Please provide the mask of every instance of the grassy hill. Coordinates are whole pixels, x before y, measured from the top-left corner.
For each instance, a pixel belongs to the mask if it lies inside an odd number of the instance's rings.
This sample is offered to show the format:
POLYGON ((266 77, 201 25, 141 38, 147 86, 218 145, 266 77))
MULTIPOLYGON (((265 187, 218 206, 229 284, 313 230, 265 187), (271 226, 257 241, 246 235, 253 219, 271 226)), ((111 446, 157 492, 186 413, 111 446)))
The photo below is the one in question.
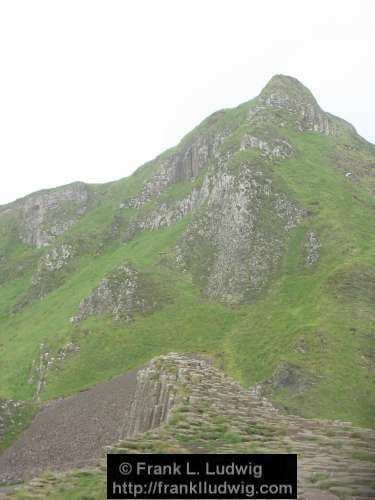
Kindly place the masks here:
POLYGON ((349 124, 322 111, 309 91, 292 77, 275 76, 258 97, 233 109, 220 111, 208 118, 173 148, 139 169, 130 177, 105 185, 73 185, 35 194, 0 208, 0 398, 17 400, 50 399, 74 393, 148 362, 151 357, 172 351, 197 352, 211 355, 217 364, 246 386, 259 384, 277 405, 302 416, 349 420, 363 426, 374 426, 375 252, 375 147, 361 138, 349 124), (115 319, 112 309, 123 306, 125 298, 105 288, 118 267, 125 264, 133 267, 158 306, 145 313, 136 307, 129 321, 115 319), (75 321, 81 305, 97 288, 114 302, 105 314, 91 314, 81 321, 75 321))

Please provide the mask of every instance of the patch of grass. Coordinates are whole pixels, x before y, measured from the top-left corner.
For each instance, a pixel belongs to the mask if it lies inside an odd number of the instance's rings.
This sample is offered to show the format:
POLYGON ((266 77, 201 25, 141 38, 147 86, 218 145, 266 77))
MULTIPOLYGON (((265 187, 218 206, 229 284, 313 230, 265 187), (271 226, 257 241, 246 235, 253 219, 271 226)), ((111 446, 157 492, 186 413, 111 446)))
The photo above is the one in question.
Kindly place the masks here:
POLYGON ((0 400, 0 415, 2 423, 5 427, 5 433, 1 434, 0 445, 0 452, 9 447, 30 424, 33 418, 39 409, 39 405, 33 402, 19 402, 21 406, 13 408, 10 413, 4 411, 4 406, 5 402, 0 400))
POLYGON ((375 463, 375 454, 374 454, 358 451, 352 453, 352 458, 354 458, 362 461, 373 462, 375 463))
POLYGON ((237 432, 232 431, 228 430, 222 435, 222 438, 225 443, 232 444, 240 443, 242 440, 242 439, 241 435, 237 432))
MULTIPOLYGON (((93 470, 91 474, 88 470, 84 472, 79 471, 75 472, 49 476, 42 476, 41 480, 46 479, 45 484, 32 493, 38 494, 38 498, 53 498, 59 500, 101 500, 106 497, 106 477, 103 471, 93 470)), ((20 499, 36 498, 30 497, 27 489, 21 489, 21 491, 12 494, 12 498, 20 499)))
POLYGON ((317 472, 319 473, 315 473, 311 476, 310 480, 312 483, 316 483, 322 481, 328 480, 329 478, 329 474, 327 473, 321 472, 317 472))

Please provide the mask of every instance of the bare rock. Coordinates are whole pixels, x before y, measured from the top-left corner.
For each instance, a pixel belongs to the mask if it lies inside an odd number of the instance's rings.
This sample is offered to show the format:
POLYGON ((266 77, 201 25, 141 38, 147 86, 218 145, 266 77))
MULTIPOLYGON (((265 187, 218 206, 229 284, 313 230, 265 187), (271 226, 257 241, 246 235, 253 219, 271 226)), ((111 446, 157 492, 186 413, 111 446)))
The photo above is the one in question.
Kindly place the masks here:
MULTIPOLYGON (((297 129, 301 131, 311 131, 318 132, 325 135, 335 135, 337 131, 331 117, 321 109, 311 92, 296 79, 288 76, 280 75, 276 75, 270 81, 260 94, 259 98, 265 109, 269 109, 282 112, 285 119, 289 120, 294 123, 297 129)), ((253 110, 253 117, 255 115, 253 110)))
POLYGON ((303 218, 304 212, 283 195, 274 191, 272 187, 272 181, 260 171, 254 171, 244 166, 238 176, 222 170, 210 178, 209 194, 205 200, 205 210, 197 211, 183 238, 181 246, 185 262, 192 269, 206 294, 229 303, 237 303, 247 301, 249 297, 263 289, 271 276, 276 271, 284 251, 287 232, 303 218), (260 219, 268 222, 259 224, 260 219))
POLYGON ((167 420, 174 405, 177 395, 178 387, 181 381, 181 367, 178 362, 182 356, 172 353, 167 356, 162 356, 151 361, 147 367, 139 371, 137 375, 137 382, 135 394, 126 419, 127 423, 126 428, 126 437, 130 437, 138 433, 147 431, 152 429, 158 427, 167 420))
POLYGON ((76 183, 50 190, 42 191, 34 193, 7 206, 6 211, 4 208, 0 215, 10 212, 17 219, 17 231, 20 238, 23 242, 40 248, 41 247, 50 245, 54 239, 62 234, 76 223, 79 218, 85 213, 88 207, 89 199, 89 194, 87 186, 83 183, 76 183))
POLYGON ((321 246, 320 242, 316 234, 312 231, 308 231, 305 237, 304 246, 305 266, 309 267, 316 263, 319 258, 319 250, 321 246))
POLYGON ((206 295, 234 304, 248 300, 250 296, 261 291, 267 284, 272 274, 276 272, 285 248, 288 231, 301 221, 305 212, 283 194, 274 190, 271 178, 264 173, 262 164, 254 166, 244 162, 237 172, 233 171, 231 157, 219 159, 220 169, 216 164, 208 170, 200 186, 192 189, 190 193, 182 199, 159 203, 152 210, 136 215, 126 230, 125 239, 131 239, 140 230, 155 230, 174 224, 191 213, 192 219, 178 247, 177 268, 185 270, 191 270, 206 295))
POLYGON ((281 139, 277 139, 273 141, 269 142, 265 140, 255 136, 249 134, 245 134, 241 141, 241 149, 244 150, 250 148, 255 149, 259 149, 262 155, 269 158, 274 159, 283 159, 287 158, 292 155, 293 149, 289 142, 285 140, 281 139))
POLYGON ((47 253, 42 256, 38 263, 37 270, 32 279, 32 285, 36 286, 41 283, 44 279, 46 275, 49 276, 59 271, 66 266, 69 261, 74 255, 75 251, 72 245, 67 243, 64 243, 52 248, 47 253))
POLYGON ((230 131, 223 130, 203 135, 198 135, 179 149, 176 153, 172 154, 165 159, 158 159, 159 167, 157 172, 145 185, 139 195, 121 204, 122 208, 140 208, 153 198, 158 196, 169 186, 178 182, 185 181, 190 181, 197 177, 201 170, 206 167, 210 159, 217 156, 221 145, 230 131))
POLYGON ((33 360, 28 383, 35 385, 35 390, 33 398, 35 400, 40 400, 41 394, 46 384, 48 371, 57 366, 69 356, 80 351, 80 346, 70 340, 69 342, 60 348, 57 352, 53 353, 48 345, 43 342, 40 345, 37 357, 33 360))
POLYGON ((101 280, 97 287, 94 288, 88 297, 84 298, 80 303, 78 315, 73 319, 73 323, 77 323, 90 316, 109 316, 116 320, 131 321, 135 313, 148 313, 155 309, 160 302, 160 298, 153 283, 144 275, 135 270, 130 264, 125 264, 116 268, 101 280))

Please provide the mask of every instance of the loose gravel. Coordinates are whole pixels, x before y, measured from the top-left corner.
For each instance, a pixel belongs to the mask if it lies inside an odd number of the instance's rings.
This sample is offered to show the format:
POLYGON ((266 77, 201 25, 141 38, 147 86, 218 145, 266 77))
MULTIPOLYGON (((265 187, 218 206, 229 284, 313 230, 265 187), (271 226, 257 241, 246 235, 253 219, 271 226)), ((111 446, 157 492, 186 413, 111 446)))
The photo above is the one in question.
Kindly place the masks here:
POLYGON ((108 382, 99 384, 93 388, 70 397, 49 402, 35 417, 28 429, 24 431, 15 443, 0 455, 0 482, 27 479, 41 471, 48 470, 59 471, 88 465, 95 462, 103 452, 103 446, 114 443, 121 437, 125 421, 126 412, 131 402, 135 389, 137 371, 132 371, 122 376, 115 378, 108 382))

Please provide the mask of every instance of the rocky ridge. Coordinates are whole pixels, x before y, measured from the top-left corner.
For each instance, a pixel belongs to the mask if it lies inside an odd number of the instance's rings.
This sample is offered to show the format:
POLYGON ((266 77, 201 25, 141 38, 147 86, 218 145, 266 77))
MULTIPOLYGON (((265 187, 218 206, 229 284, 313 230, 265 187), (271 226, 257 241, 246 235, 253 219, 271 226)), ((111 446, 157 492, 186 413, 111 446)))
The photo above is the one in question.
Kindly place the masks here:
MULTIPOLYGON (((324 135, 336 135, 351 127, 322 110, 309 90, 296 79, 282 75, 275 75, 255 100, 248 103, 230 121, 225 111, 216 112, 184 138, 178 146, 156 159, 153 172, 137 193, 121 202, 119 211, 136 210, 124 228, 116 226, 115 237, 119 235, 126 241, 132 240, 140 231, 156 230, 173 225, 189 216, 191 220, 177 247, 179 263, 176 267, 190 271, 206 296, 232 304, 249 302, 266 288, 272 277, 276 274, 285 251, 289 230, 302 221, 307 212, 287 195, 274 186, 272 168, 296 154, 296 147, 283 131, 290 127, 300 132, 309 131, 324 135), (169 190, 182 183, 186 184, 186 194, 175 197, 168 197, 169 190), (197 266, 196 260, 204 261, 204 266, 197 266)), ((32 280, 32 289, 17 307, 21 308, 35 297, 41 298, 64 282, 63 268, 79 254, 72 241, 59 242, 53 247, 54 241, 72 227, 91 206, 92 198, 90 189, 84 183, 76 183, 53 190, 39 192, 0 208, 0 218, 6 214, 16 216, 18 237, 24 242, 37 247, 53 246, 40 259, 32 280)), ((320 244, 311 237, 305 245, 307 267, 314 264, 320 244)))
POLYGON ((183 269, 192 271, 204 292, 208 296, 229 303, 245 302, 264 288, 277 269, 284 251, 288 231, 303 220, 305 211, 274 186, 269 160, 283 161, 293 154, 293 146, 283 137, 272 139, 268 137, 267 127, 258 130, 258 136, 249 134, 246 127, 228 150, 226 140, 234 132, 226 127, 223 133, 219 117, 206 142, 198 141, 199 147, 194 139, 182 151, 196 151, 194 167, 181 160, 181 152, 176 153, 163 162, 157 174, 149 180, 138 196, 121 205, 122 209, 135 208, 140 209, 131 220, 124 234, 125 241, 131 240, 139 231, 160 229, 175 224, 189 215, 191 220, 178 246, 179 259, 183 269), (175 183, 182 180, 191 182, 191 189, 186 196, 175 199, 164 199, 168 189, 175 183), (205 264, 194 270, 194 260, 205 264))
POLYGON ((147 181, 139 194, 122 204, 122 208, 140 208, 154 198, 160 195, 170 186, 178 182, 190 181, 196 178, 202 170, 211 161, 219 158, 220 148, 225 139, 230 133, 230 129, 217 129, 217 124, 220 120, 220 112, 208 117, 209 127, 205 135, 201 135, 197 134, 185 142, 175 153, 171 153, 166 159, 160 159, 157 172, 147 181))
MULTIPOLYGON (((337 135, 348 128, 354 133, 354 129, 323 111, 309 90, 296 79, 282 75, 275 75, 267 85, 253 104, 249 105, 247 115, 231 125, 221 123, 223 115, 218 112, 207 120, 209 125, 204 134, 199 134, 199 128, 184 141, 183 145, 160 162, 158 170, 147 182, 139 194, 121 205, 122 209, 135 208, 140 210, 132 219, 123 237, 126 241, 131 239, 141 230, 155 230, 175 224, 189 214, 192 219, 178 245, 179 267, 193 272, 205 295, 229 303, 246 302, 263 290, 277 269, 283 255, 288 231, 304 219, 305 211, 283 193, 278 192, 273 184, 271 163, 284 161, 295 153, 295 148, 282 132, 283 128, 291 127, 300 132, 310 131, 325 135, 337 135), (191 190, 185 197, 164 201, 165 195, 172 186, 181 181, 191 183, 191 190), (198 259, 205 263, 198 270, 194 269, 193 261, 198 259)), ((317 260, 320 243, 312 232, 305 245, 306 265, 310 266, 317 260)))
POLYGON ((322 499, 333 497, 338 498, 345 494, 348 498, 361 500, 373 498, 375 494, 373 482, 375 449, 375 431, 355 427, 349 422, 322 420, 311 420, 295 416, 287 416, 277 409, 265 398, 259 396, 256 390, 247 390, 215 367, 205 359, 186 354, 172 353, 152 360, 151 364, 139 373, 134 406, 144 409, 133 416, 145 416, 148 424, 136 429, 133 425, 139 420, 129 420, 131 430, 125 440, 107 450, 112 453, 143 453, 172 450, 192 452, 239 453, 298 453, 299 499, 308 499, 320 494, 322 499), (144 387, 150 387, 154 397, 148 400, 144 387), (154 416, 160 422, 165 421, 160 428, 154 428, 154 416))
MULTIPOLYGON (((262 120, 262 112, 271 110, 276 112, 281 111, 283 112, 282 118, 290 122, 301 132, 308 131, 312 131, 327 135, 336 135, 338 131, 333 119, 321 109, 311 92, 296 79, 288 76, 281 75, 277 75, 273 77, 260 94, 259 98, 261 105, 252 110, 249 116, 250 120, 262 120)), ((285 127, 285 121, 281 121, 280 124, 285 127)))

